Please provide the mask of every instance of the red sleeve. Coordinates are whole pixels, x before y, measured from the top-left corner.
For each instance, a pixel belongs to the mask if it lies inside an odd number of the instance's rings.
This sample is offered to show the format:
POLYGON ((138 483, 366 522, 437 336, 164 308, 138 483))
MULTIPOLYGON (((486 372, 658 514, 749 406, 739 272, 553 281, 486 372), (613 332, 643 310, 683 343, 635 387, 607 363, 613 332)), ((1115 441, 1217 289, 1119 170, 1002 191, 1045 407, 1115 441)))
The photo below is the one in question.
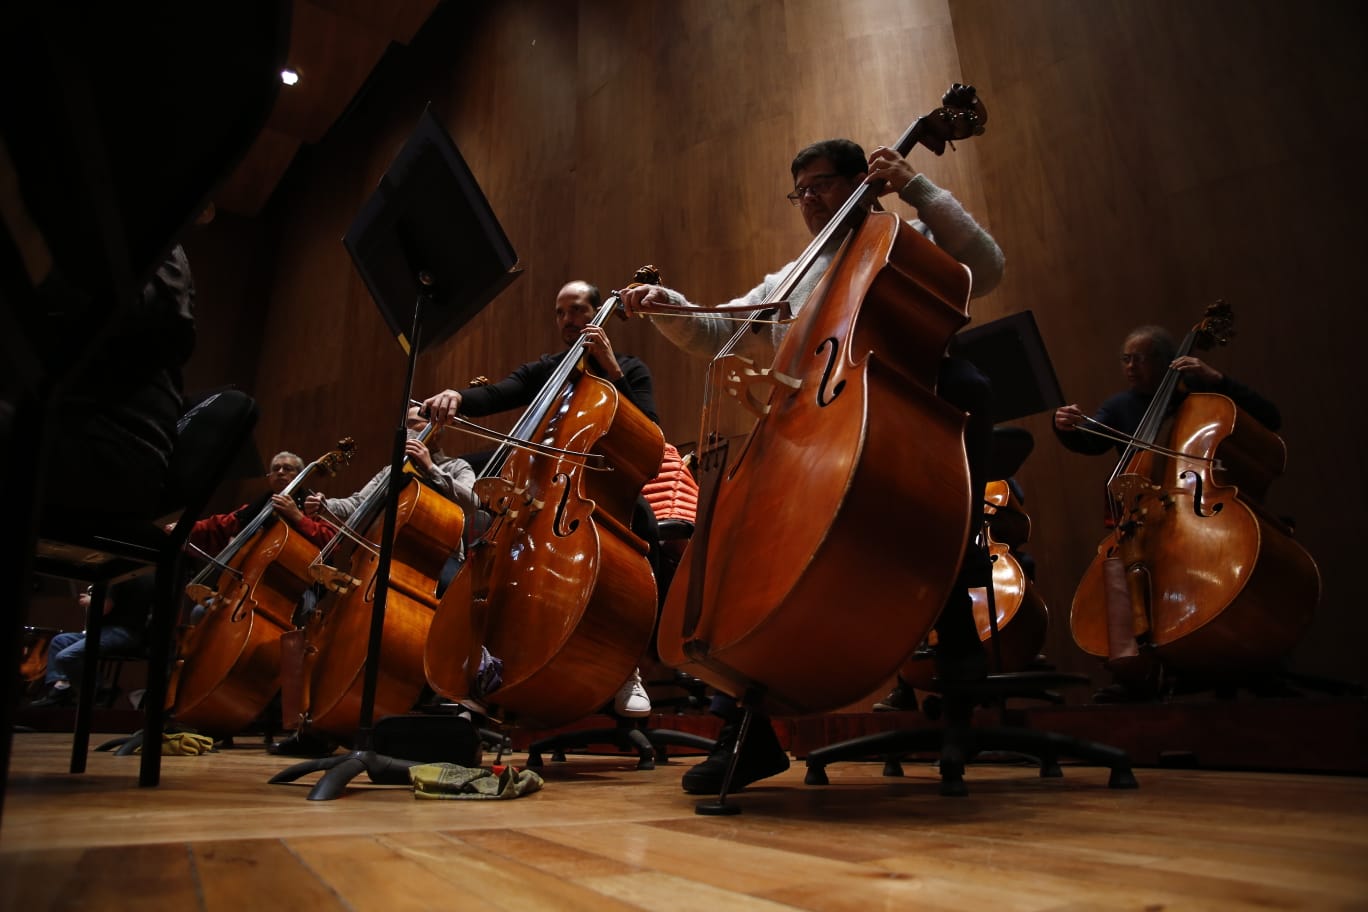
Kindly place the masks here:
POLYGON ((216 555, 224 549, 241 527, 237 512, 209 516, 196 522, 192 530, 188 541, 211 555, 216 555))
POLYGON ((303 515, 294 525, 296 529, 315 545, 321 548, 330 542, 336 531, 332 525, 313 516, 303 515))

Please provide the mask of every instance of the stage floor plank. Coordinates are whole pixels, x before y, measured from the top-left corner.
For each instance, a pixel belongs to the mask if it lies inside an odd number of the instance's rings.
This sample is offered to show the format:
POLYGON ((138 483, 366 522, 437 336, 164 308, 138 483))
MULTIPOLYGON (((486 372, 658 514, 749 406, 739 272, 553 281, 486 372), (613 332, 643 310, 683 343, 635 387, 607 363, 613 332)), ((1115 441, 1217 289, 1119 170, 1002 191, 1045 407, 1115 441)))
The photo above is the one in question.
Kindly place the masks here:
POLYGON ((0 831, 0 909, 350 910, 801 909, 821 912, 913 908, 921 910, 1368 909, 1368 780, 1362 777, 1138 768, 1139 790, 1109 790, 1107 769, 1066 765, 1064 779, 1040 780, 1033 765, 974 765, 967 771, 968 798, 942 798, 934 766, 907 764, 904 779, 884 779, 879 764, 833 764, 827 788, 803 785, 803 764, 736 796, 742 815, 704 818, 679 788, 679 776, 692 758, 638 772, 634 756, 577 756, 545 767, 545 790, 510 801, 416 801, 408 788, 371 786, 361 776, 338 801, 310 802, 305 797, 314 780, 271 787, 265 780, 288 765, 251 744, 200 757, 165 757, 160 788, 137 788, 137 759, 92 753, 86 775, 67 775, 68 734, 18 734, 0 831))

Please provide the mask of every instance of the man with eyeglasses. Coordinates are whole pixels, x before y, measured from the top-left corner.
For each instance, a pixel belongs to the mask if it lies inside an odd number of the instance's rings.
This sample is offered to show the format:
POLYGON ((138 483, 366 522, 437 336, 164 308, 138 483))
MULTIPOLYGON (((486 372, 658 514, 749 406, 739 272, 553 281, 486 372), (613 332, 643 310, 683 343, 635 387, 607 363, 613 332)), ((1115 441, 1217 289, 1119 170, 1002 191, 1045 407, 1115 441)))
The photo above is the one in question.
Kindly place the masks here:
MULTIPOLYGON (((1182 374, 1182 387, 1170 403, 1171 415, 1190 392, 1213 392, 1227 396, 1240 408, 1275 433, 1281 425, 1281 416, 1275 405, 1251 389, 1192 355, 1176 357, 1177 347, 1172 336, 1162 326, 1145 325, 1134 328, 1125 338, 1119 360, 1128 387, 1105 400, 1091 419, 1075 404, 1063 406, 1053 414, 1054 434, 1067 449, 1087 455, 1100 455, 1114 449, 1118 456, 1124 454, 1127 443, 1089 432, 1085 429, 1095 422, 1128 437, 1136 432, 1168 369, 1172 368, 1182 374)), ((1154 681, 1118 676, 1116 681, 1099 689, 1093 696, 1094 702, 1105 703, 1144 701, 1155 699, 1154 681)), ((1111 496, 1104 491, 1101 509, 1104 525, 1114 526, 1111 496)))
MULTIPOLYGON (((271 503, 274 513, 319 549, 330 542, 336 531, 333 526, 318 517, 306 514, 303 508, 310 491, 300 489, 285 495, 285 490, 304 469, 304 460, 294 452, 283 451, 272 457, 267 474, 269 490, 248 503, 231 512, 209 516, 196 522, 189 538, 190 544, 206 554, 216 557, 227 547, 234 537, 271 503)), ((296 620, 312 610, 318 599, 318 592, 311 588, 305 591, 295 611, 296 620)), ((191 615, 191 623, 197 623, 205 610, 204 606, 196 606, 191 615)), ((319 754, 330 753, 335 747, 326 744, 316 749, 319 754)))
MULTIPOLYGON (((894 194, 917 210, 910 225, 970 269, 973 277, 972 297, 982 296, 998 285, 1004 268, 1003 254, 994 240, 950 193, 938 187, 895 150, 879 147, 867 158, 861 146, 848 139, 828 139, 805 147, 794 157, 790 168, 795 187, 787 198, 798 209, 811 235, 817 236, 864 181, 883 181, 881 195, 894 194)), ((987 662, 973 617, 969 587, 988 579, 989 569, 974 558, 979 553, 971 536, 964 565, 937 623, 936 669, 940 680, 974 681, 987 675, 987 662)), ((942 359, 936 390, 943 399, 968 413, 965 444, 975 502, 982 502, 992 442, 991 389, 986 379, 968 362, 948 356, 942 359)), ((730 787, 737 789, 786 770, 790 763, 767 718, 756 712, 730 787)), ((686 792, 712 795, 720 791, 737 735, 739 713, 734 699, 719 694, 711 709, 727 723, 710 757, 686 772, 682 784, 686 792)), ((735 324, 721 315, 690 315, 690 319, 651 317, 657 329, 684 351, 710 360, 735 332, 735 324)), ((676 290, 646 284, 622 292, 628 314, 649 313, 655 309, 699 309, 676 290)), ((770 362, 788 326, 778 323, 758 323, 736 350, 763 363, 770 362)), ((842 238, 838 236, 788 296, 792 313, 798 314, 825 273, 842 238)), ((793 264, 789 263, 731 304, 760 304, 778 286, 793 264)))
POLYGON ((189 538, 190 544, 211 555, 216 555, 224 549, 236 534, 264 509, 268 501, 273 505, 276 513, 314 544, 321 547, 330 541, 335 530, 328 524, 303 512, 302 505, 307 491, 294 492, 294 497, 281 493, 303 471, 304 463, 301 457, 289 451, 282 451, 272 458, 267 476, 270 490, 254 500, 232 512, 208 516, 196 522, 189 538))
POLYGON ((1176 346, 1171 335, 1160 326, 1146 325, 1132 330, 1124 341, 1120 360, 1128 388, 1106 399, 1091 419, 1074 403, 1055 410, 1053 423, 1056 436, 1067 449, 1084 454, 1099 455, 1114 448, 1118 455, 1124 452, 1125 443, 1086 432, 1079 427, 1095 422, 1129 436, 1136 431, 1169 367, 1181 373, 1185 391, 1175 397, 1171 407, 1175 410, 1189 392, 1214 392, 1228 396, 1242 409, 1271 430, 1277 431, 1282 423, 1278 409, 1267 399, 1192 355, 1175 358, 1176 346))

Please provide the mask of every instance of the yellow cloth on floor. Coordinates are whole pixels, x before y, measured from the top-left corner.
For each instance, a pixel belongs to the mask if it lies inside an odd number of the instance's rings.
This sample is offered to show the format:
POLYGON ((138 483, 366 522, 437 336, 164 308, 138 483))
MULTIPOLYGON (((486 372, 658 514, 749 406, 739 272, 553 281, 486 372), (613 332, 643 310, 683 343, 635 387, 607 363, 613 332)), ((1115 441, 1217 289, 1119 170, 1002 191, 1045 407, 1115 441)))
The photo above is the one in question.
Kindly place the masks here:
POLYGON ((508 799, 520 797, 540 790, 545 782, 536 772, 508 765, 499 773, 483 768, 471 768, 449 763, 433 763, 410 767, 409 773, 415 789, 415 797, 425 799, 508 799))
MULTIPOLYGON (((187 732, 164 733, 162 737, 162 756, 175 755, 193 756, 205 754, 214 750, 214 740, 210 737, 199 734, 187 732)), ((141 753, 141 747, 139 747, 135 753, 141 753)))

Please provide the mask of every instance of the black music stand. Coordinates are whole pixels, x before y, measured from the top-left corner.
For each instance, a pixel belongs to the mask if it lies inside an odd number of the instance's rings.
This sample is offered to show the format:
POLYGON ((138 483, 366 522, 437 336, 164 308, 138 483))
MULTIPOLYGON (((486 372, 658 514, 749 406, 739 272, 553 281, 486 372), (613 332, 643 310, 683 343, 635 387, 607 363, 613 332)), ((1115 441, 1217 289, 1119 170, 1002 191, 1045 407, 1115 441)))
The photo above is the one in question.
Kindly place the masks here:
POLYGON ((1055 409, 1066 403, 1032 312, 1027 310, 963 330, 952 339, 949 352, 970 362, 990 380, 993 391, 993 420, 995 424, 1015 420, 1055 409))
MULTIPOLYGON (((357 736, 351 753, 295 765, 272 778, 272 782, 288 782, 314 771, 328 770, 307 796, 311 801, 339 798, 348 782, 364 771, 374 784, 409 785, 408 769, 416 762, 377 754, 373 730, 374 702, 400 488, 405 449, 408 412, 418 352, 457 331, 520 274, 516 255, 464 160, 429 108, 343 239, 378 308, 409 358, 393 446, 357 736), (409 301, 413 301, 409 331, 401 321, 409 301)), ((453 717, 452 724, 471 724, 453 717)))

